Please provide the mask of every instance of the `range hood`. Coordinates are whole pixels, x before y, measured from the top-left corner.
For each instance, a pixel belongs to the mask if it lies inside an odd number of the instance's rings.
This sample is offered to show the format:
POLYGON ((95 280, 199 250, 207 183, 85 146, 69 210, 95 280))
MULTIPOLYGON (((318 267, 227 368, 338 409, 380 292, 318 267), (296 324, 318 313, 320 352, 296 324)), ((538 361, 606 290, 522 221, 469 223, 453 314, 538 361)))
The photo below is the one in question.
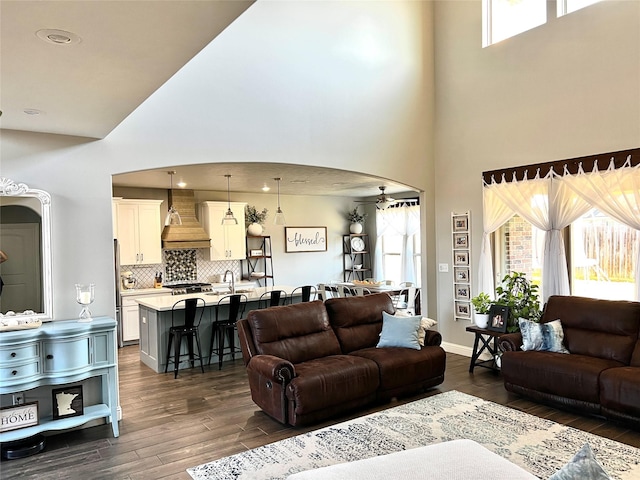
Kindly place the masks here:
POLYGON ((179 213, 182 221, 182 225, 166 225, 162 232, 162 247, 165 249, 187 249, 210 248, 210 239, 207 233, 197 220, 195 213, 195 198, 193 190, 179 189, 174 190, 169 190, 169 205, 172 205, 179 213))

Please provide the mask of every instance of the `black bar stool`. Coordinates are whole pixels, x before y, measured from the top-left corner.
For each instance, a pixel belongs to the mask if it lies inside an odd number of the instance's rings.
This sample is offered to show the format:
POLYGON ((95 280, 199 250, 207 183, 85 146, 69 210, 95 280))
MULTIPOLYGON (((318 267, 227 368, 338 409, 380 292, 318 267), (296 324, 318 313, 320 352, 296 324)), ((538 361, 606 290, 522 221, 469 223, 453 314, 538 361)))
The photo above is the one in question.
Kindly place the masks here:
POLYGON ((177 378, 181 355, 181 344, 183 338, 187 339, 188 352, 191 368, 193 368, 195 363, 195 358, 193 347, 193 341, 195 337, 198 353, 197 358, 200 362, 202 373, 204 373, 199 335, 199 327, 206 303, 202 298, 189 298, 177 301, 172 307, 172 311, 171 315, 172 325, 169 331, 169 337, 165 367, 165 373, 167 373, 169 363, 173 361, 174 367, 174 378, 177 378), (184 321, 182 325, 176 324, 181 316, 177 313, 184 311, 184 321), (171 351, 172 343, 174 343, 174 355, 171 360, 171 351), (175 308, 184 302, 184 308, 175 308))
POLYGON ((301 292, 301 302, 308 302, 317 298, 318 291, 316 287, 312 285, 306 285, 300 286, 295 288, 292 292, 290 296, 290 303, 293 303, 293 299, 297 292, 301 292))
POLYGON ((281 290, 274 290, 263 293, 259 298, 258 308, 264 308, 277 306, 284 305, 286 302, 287 295, 285 291, 281 290))
POLYGON ((248 300, 247 296, 243 294, 234 294, 222 297, 218 302, 216 309, 216 316, 215 321, 212 326, 211 342, 210 343, 208 364, 211 364, 211 357, 214 350, 214 340, 217 336, 217 352, 218 357, 219 371, 222 367, 222 362, 225 349, 225 334, 229 340, 229 347, 227 347, 235 360, 235 339, 234 341, 237 320, 241 318, 244 313, 245 307, 248 300), (221 319, 220 308, 228 305, 228 314, 227 318, 221 319))

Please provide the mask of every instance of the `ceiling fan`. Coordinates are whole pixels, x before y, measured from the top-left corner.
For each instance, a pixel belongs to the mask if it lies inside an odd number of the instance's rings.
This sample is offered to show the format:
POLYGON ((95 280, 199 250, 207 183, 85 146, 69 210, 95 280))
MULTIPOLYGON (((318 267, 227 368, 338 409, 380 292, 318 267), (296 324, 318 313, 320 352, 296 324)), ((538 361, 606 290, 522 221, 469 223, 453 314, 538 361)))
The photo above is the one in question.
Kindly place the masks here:
POLYGON ((376 208, 383 210, 392 205, 396 204, 398 201, 394 199, 385 193, 386 186, 379 186, 381 193, 376 199, 375 202, 371 201, 358 201, 358 203, 375 203, 376 208))

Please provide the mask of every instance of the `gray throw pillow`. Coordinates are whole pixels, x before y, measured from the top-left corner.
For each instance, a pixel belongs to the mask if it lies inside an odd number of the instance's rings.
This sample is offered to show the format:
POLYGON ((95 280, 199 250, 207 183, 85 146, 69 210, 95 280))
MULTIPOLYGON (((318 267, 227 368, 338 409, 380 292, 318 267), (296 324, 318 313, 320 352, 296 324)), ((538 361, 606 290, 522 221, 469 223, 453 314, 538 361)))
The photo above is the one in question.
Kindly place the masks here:
POLYGON ((519 324, 523 340, 522 350, 527 351, 535 350, 540 351, 548 351, 560 353, 570 353, 563 345, 564 334, 560 319, 545 323, 538 323, 520 317, 519 324))
POLYGON ((596 459, 594 454, 588 442, 580 450, 564 467, 550 477, 549 480, 612 480, 596 459))

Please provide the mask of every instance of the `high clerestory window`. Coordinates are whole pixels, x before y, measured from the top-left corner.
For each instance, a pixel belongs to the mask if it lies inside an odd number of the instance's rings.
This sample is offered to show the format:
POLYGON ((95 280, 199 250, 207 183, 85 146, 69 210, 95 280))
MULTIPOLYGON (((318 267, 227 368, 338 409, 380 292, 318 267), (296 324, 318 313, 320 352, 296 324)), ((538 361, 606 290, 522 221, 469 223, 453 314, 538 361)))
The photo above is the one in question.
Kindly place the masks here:
MULTIPOLYGON (((547 1, 543 0, 483 0, 483 48, 547 23, 547 16, 554 14, 547 11, 547 1)), ((561 17, 602 0, 557 0, 557 9, 556 16, 561 17)))

